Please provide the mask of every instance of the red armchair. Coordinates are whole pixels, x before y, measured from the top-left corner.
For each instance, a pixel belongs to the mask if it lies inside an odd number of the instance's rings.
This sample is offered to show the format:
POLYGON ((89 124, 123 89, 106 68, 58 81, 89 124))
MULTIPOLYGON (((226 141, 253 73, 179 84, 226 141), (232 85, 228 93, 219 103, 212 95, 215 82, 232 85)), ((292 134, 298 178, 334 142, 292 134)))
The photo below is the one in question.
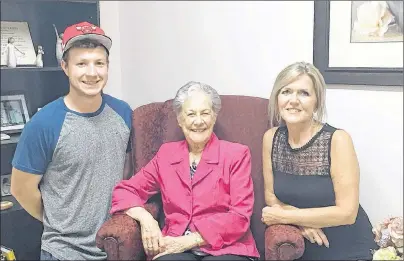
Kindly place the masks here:
MULTIPOLYGON (((261 212, 265 204, 262 171, 262 140, 264 132, 269 128, 267 117, 268 100, 263 98, 229 95, 222 95, 222 109, 217 120, 214 131, 219 138, 244 144, 250 147, 252 158, 252 176, 254 184, 255 198, 254 210, 251 220, 251 229, 262 259, 269 260, 293 260, 302 256, 304 249, 304 241, 297 227, 286 225, 277 225, 266 227, 261 221, 261 212)), ((183 139, 183 134, 178 126, 175 114, 172 108, 172 100, 164 102, 154 103, 142 106, 133 111, 133 159, 135 172, 148 163, 164 142, 175 141, 183 139)), ((141 260, 145 258, 141 240, 139 225, 136 221, 124 214, 116 214, 103 224, 97 234, 96 241, 98 247, 105 250, 109 260, 141 260)), ((146 205, 147 210, 162 224, 164 220, 159 196, 154 196, 146 205)))

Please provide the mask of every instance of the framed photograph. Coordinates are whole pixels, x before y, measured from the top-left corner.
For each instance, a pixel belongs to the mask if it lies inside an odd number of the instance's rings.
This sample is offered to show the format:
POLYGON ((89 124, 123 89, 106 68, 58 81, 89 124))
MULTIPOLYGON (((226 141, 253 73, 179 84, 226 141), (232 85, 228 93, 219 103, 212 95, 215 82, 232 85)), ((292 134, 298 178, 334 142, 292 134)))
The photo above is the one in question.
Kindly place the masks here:
POLYGON ((36 54, 30 32, 29 27, 27 22, 5 21, 1 21, 1 66, 7 65, 7 60, 8 52, 12 52, 16 57, 17 66, 21 65, 22 66, 27 65, 34 66, 36 63, 36 54), (10 43, 11 37, 14 42, 10 43))
POLYGON ((29 120, 29 116, 25 99, 24 95, 10 95, 6 96, 1 96, 1 132, 8 132, 6 133, 22 131, 25 125, 29 120))
POLYGON ((1 175, 0 178, 1 183, 0 187, 1 191, 1 196, 6 196, 11 195, 10 191, 11 181, 11 174, 7 174, 9 175, 1 175))
POLYGON ((314 1, 314 22, 313 63, 323 74, 326 83, 331 84, 364 85, 395 86, 403 86, 403 1, 314 1))

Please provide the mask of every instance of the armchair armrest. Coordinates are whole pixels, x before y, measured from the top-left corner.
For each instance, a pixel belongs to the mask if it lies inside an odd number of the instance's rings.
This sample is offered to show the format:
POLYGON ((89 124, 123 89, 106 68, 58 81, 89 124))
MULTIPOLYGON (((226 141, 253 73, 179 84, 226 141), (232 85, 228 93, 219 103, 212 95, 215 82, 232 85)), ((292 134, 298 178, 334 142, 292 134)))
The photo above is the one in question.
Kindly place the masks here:
MULTIPOLYGON (((103 250, 107 253, 107 260, 144 260, 144 252, 142 243, 140 226, 136 220, 123 213, 116 213, 108 220, 103 224, 97 233, 96 240, 97 247, 103 250)), ((155 219, 157 218, 159 210, 157 203, 149 203, 145 205, 145 209, 150 212, 155 219)))
POLYGON ((300 231, 297 227, 289 225, 273 225, 266 228, 265 235, 265 260, 292 260, 300 258, 303 255, 305 246, 303 237, 300 231))

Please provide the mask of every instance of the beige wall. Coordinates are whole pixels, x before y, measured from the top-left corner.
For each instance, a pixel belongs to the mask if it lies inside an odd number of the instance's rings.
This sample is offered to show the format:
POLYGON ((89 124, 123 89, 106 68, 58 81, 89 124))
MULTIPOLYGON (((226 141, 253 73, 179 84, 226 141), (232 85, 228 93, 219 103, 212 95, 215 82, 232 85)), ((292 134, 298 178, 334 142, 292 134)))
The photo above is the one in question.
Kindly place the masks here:
MULTIPOLYGON (((111 77, 106 92, 125 100, 134 108, 147 103, 173 98, 177 89, 189 80, 195 80, 209 83, 222 94, 237 94, 255 96, 268 98, 277 73, 287 64, 300 60, 312 62, 313 26, 314 5, 312 1, 300 2, 281 1, 243 2, 152 2, 148 1, 108 2, 101 2, 101 25, 113 39, 113 45, 111 53, 111 77)), ((403 211, 403 87, 349 86, 332 85, 327 92, 328 122, 332 125, 347 130, 353 137, 360 163, 361 171, 360 200, 373 223, 379 221, 388 215, 402 215, 403 211)))

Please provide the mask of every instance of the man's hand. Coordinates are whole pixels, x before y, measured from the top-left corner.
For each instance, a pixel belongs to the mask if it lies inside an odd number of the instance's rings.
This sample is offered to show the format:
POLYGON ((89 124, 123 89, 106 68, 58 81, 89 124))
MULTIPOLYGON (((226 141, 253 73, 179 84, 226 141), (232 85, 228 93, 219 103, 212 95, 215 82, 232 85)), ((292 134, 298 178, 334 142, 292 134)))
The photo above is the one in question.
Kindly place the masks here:
POLYGON ((311 242, 312 243, 316 243, 320 246, 324 244, 328 249, 329 247, 329 242, 326 236, 322 230, 323 229, 315 228, 311 228, 307 227, 299 226, 299 228, 304 238, 305 238, 311 242))
POLYGON ((183 236, 175 237, 167 236, 163 238, 165 247, 164 251, 160 253, 153 257, 153 260, 165 255, 169 254, 182 253, 194 247, 195 246, 193 241, 190 236, 183 236))

